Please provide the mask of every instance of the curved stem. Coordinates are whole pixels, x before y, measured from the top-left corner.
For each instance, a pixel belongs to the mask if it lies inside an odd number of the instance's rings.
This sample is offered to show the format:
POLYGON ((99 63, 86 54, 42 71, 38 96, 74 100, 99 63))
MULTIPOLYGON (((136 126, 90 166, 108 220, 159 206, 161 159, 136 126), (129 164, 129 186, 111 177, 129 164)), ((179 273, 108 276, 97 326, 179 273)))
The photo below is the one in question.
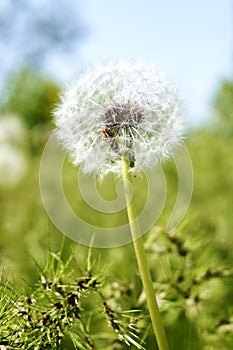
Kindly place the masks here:
POLYGON ((139 223, 137 219, 137 212, 133 200, 130 201, 130 188, 133 183, 132 174, 131 176, 129 160, 122 157, 122 173, 124 185, 125 194, 127 205, 127 211, 135 253, 143 286, 145 291, 146 296, 151 320, 157 342, 159 350, 169 350, 169 347, 158 306, 154 291, 151 277, 149 269, 147 262, 145 251, 143 246, 143 242, 139 223))

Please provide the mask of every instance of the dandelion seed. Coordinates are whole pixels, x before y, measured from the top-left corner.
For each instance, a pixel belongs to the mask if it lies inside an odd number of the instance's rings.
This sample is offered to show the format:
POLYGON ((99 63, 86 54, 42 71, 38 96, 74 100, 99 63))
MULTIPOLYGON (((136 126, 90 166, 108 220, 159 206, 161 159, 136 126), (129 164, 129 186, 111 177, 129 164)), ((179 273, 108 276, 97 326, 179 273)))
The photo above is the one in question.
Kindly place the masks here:
POLYGON ((184 118, 180 107, 181 103, 174 88, 157 74, 152 67, 147 67, 140 64, 132 64, 124 59, 91 69, 82 75, 74 84, 67 88, 61 98, 61 102, 55 112, 56 133, 63 146, 70 154, 74 165, 82 165, 84 173, 99 173, 103 176, 111 172, 121 175, 121 156, 129 158, 131 167, 136 173, 145 167, 152 167, 158 162, 168 157, 181 140, 184 130, 184 118))

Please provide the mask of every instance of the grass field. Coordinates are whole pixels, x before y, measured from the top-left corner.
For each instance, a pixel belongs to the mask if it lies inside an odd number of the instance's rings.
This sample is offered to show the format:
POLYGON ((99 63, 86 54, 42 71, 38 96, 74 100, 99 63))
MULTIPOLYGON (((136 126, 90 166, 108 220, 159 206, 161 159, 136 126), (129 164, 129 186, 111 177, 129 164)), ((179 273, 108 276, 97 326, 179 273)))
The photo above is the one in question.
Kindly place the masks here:
MULTIPOLYGON (((15 304, 10 301, 18 298, 23 301, 23 295, 33 295, 45 312, 51 308, 52 300, 57 298, 56 303, 65 303, 67 298, 58 297, 57 283, 63 283, 72 295, 75 283, 85 277, 82 287, 81 314, 74 323, 70 322, 61 333, 61 349, 74 349, 74 343, 78 349, 135 349, 144 338, 142 345, 145 349, 156 349, 153 335, 149 325, 148 312, 133 250, 131 245, 108 249, 93 249, 88 261, 88 247, 82 246, 64 237, 50 221, 43 207, 40 195, 39 180, 39 169, 41 156, 46 139, 39 134, 37 139, 42 140, 36 150, 29 147, 29 141, 23 146, 28 162, 27 174, 17 186, 10 188, 4 187, 0 188, 0 259, 3 267, 0 318, 4 332, 0 336, 0 345, 4 334, 12 335, 12 324, 8 324, 6 320, 15 304), (134 343, 118 337, 119 333, 130 335, 130 331, 136 332, 139 338, 134 343), (119 316, 121 328, 118 332, 110 325, 114 318, 119 316), (97 288, 91 277, 87 280, 88 267, 99 284, 97 288), (54 284, 55 291, 51 288, 53 294, 49 294, 48 279, 54 284), (127 329, 128 322, 133 322, 137 330, 127 329), (72 260, 68 267, 64 267, 72 255, 77 261, 72 260), (57 254, 49 258, 49 250, 57 254), (40 278, 47 273, 46 282, 40 278), (135 313, 121 313, 137 309, 135 313), (8 281, 15 287, 6 286, 8 281), (50 265, 46 264, 50 259, 50 265)), ((146 250, 150 266, 156 294, 158 298, 171 350, 224 350, 233 348, 233 306, 232 299, 233 287, 232 262, 233 240, 232 236, 233 228, 232 202, 233 194, 233 175, 232 140, 206 128, 189 134, 186 143, 192 159, 194 174, 194 188, 191 204, 185 217, 172 236, 166 233, 165 228, 176 198, 177 186, 177 177, 174 165, 168 161, 163 167, 167 182, 167 197, 165 207, 157 223, 144 237, 146 250)), ((74 210, 82 217, 97 226, 126 223, 126 211, 116 214, 100 214, 85 205, 78 190, 76 180, 77 172, 66 160, 64 168, 64 188, 66 195, 74 210)), ((28 345, 32 340, 28 334, 24 338, 24 349, 55 349, 53 334, 46 331, 46 342, 43 337, 41 345, 28 345)), ((108 178, 100 188, 103 196, 110 201, 116 194, 112 179, 108 178)), ((29 319, 25 320, 23 314, 18 313, 16 321, 22 332, 31 327, 29 319)), ((144 181, 138 184, 138 206, 142 208, 145 197, 144 181)), ((10 343, 5 345, 7 349, 17 349, 17 342, 13 336, 10 343)), ((47 323, 47 329, 56 323, 55 319, 61 317, 57 309, 53 321, 47 323)), ((34 307, 34 318, 39 311, 34 307)))

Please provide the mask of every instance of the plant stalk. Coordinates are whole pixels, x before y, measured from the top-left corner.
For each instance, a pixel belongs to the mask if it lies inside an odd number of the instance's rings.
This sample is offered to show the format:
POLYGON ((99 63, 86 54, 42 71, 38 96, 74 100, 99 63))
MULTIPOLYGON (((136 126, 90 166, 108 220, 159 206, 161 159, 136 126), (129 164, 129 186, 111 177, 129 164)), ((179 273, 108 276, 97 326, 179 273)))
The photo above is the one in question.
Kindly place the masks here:
POLYGON ((130 163, 128 159, 122 157, 122 174, 124 185, 125 196, 127 204, 127 211, 130 228, 136 257, 143 286, 146 295, 149 312, 155 336, 158 344, 159 350, 169 350, 169 346, 163 325, 153 287, 150 271, 148 265, 144 248, 143 243, 140 226, 137 217, 137 213, 135 205, 133 199, 130 201, 131 186, 133 186, 133 179, 130 171, 130 163))

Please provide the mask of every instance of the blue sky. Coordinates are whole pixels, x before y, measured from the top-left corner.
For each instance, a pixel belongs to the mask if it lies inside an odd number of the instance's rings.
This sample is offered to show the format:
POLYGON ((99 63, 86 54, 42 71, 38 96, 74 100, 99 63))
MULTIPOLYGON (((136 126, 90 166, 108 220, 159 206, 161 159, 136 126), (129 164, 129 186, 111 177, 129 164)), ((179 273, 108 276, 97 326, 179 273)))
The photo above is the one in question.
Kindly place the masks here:
POLYGON ((206 121, 208 117, 212 98, 221 79, 226 78, 232 78, 233 38, 232 24, 233 12, 233 4, 231 0, 201 0, 191 1, 179 0, 175 1, 169 0, 158 1, 148 0, 80 0, 79 6, 84 22, 89 30, 89 34, 81 46, 81 60, 76 66, 77 71, 86 66, 112 58, 127 57, 135 60, 140 59, 146 63, 152 63, 161 71, 165 72, 170 80, 177 86, 180 93, 184 98, 186 105, 186 112, 191 124, 197 125, 206 121))

